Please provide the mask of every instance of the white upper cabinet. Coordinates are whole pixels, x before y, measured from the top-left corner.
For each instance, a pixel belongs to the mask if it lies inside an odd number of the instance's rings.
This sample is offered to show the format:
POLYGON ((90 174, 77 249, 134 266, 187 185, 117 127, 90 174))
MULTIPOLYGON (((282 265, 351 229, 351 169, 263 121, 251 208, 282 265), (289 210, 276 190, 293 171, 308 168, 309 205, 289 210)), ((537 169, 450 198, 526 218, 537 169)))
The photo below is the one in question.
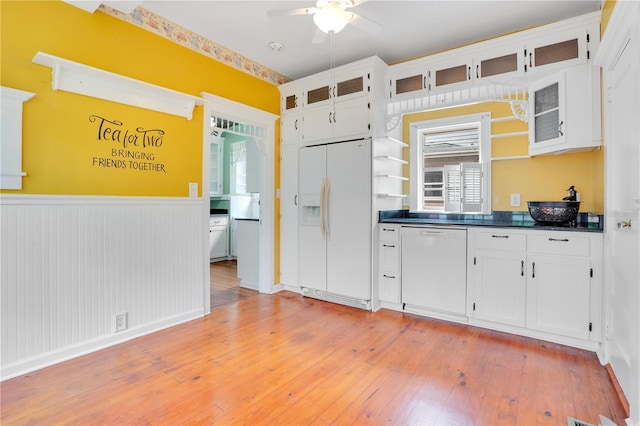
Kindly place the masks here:
POLYGON ((510 46, 484 49, 476 54, 474 60, 474 66, 472 73, 476 83, 488 83, 496 81, 504 81, 504 79, 508 79, 521 77, 524 72, 524 63, 522 49, 509 45, 510 46))
POLYGON ((428 79, 428 87, 431 92, 438 92, 463 88, 471 86, 474 82, 473 63, 473 57, 464 55, 460 56, 457 55, 446 59, 437 60, 429 64, 428 79))
POLYGON ((370 137, 372 133, 374 117, 372 113, 372 104, 377 102, 379 111, 383 111, 380 101, 383 91, 382 84, 386 69, 386 65, 379 59, 374 57, 327 71, 299 81, 304 88, 303 95, 302 128, 301 143, 306 146, 342 140, 346 140, 370 137))
POLYGON ((406 63, 391 67, 389 71, 389 84, 387 96, 391 99, 398 99, 415 97, 428 92, 428 72, 426 63, 423 61, 417 61, 417 63, 406 63))
POLYGON ((525 85, 533 79, 544 77, 552 72, 587 63, 595 52, 599 44, 599 12, 519 32, 406 62, 389 67, 385 97, 392 101, 410 99, 456 91, 492 84, 508 84, 525 85))
POLYGON ((281 129, 281 143, 284 145, 299 144, 302 130, 302 116, 301 114, 303 102, 302 88, 295 82, 284 84, 279 87, 281 92, 280 107, 281 105, 281 119, 280 123, 281 129))
POLYGON ((571 67, 531 84, 529 92, 529 154, 535 155, 583 150, 591 150, 600 145, 600 103, 599 76, 590 64, 571 67))
POLYGON ((536 73, 536 72, 556 70, 586 63, 590 57, 590 49, 591 35, 588 29, 583 28, 579 28, 541 37, 537 37, 527 43, 524 52, 525 56, 524 61, 524 68, 525 72, 536 73))

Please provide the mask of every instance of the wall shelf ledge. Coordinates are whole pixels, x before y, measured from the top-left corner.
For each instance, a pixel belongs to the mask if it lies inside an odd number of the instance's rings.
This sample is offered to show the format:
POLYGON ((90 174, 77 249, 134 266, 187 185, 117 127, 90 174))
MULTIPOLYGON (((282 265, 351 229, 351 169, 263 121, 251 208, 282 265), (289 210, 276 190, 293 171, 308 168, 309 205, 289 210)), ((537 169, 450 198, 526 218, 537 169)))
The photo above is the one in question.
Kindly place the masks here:
POLYGON ((196 105, 203 105, 204 99, 131 78, 44 53, 39 51, 34 57, 32 62, 52 68, 52 90, 61 90, 96 98, 160 112, 183 117, 188 120, 192 119, 193 110, 196 105))

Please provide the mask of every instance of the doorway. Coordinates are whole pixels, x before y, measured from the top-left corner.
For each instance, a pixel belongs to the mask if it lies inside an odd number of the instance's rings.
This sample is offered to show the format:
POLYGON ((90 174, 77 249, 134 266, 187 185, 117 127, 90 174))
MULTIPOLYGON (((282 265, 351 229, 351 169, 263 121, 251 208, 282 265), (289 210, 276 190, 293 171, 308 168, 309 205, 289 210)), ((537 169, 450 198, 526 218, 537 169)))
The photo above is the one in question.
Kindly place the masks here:
MULTIPOLYGON (((208 235, 208 229, 210 205, 209 201, 210 159, 211 117, 224 117, 229 120, 247 124, 263 130, 264 138, 259 141, 260 159, 259 193, 260 209, 258 232, 258 250, 260 254, 258 265, 258 292, 270 294, 280 290, 275 284, 274 273, 274 202, 275 190, 274 186, 275 154, 275 123, 277 115, 204 92, 200 95, 205 99, 203 126, 203 174, 202 178, 203 224, 203 241, 204 253, 208 253, 209 240, 208 235)), ((204 293, 205 311, 208 314, 211 310, 211 269, 208 256, 203 256, 204 293)))

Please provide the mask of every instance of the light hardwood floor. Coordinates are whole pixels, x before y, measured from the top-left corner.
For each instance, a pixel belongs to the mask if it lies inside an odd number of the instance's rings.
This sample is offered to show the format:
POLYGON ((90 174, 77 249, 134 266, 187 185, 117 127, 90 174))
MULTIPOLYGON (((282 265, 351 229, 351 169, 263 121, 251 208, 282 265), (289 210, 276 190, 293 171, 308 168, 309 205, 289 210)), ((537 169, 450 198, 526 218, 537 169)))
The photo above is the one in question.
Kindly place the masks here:
POLYGON ((237 263, 234 259, 210 263, 210 281, 211 309, 216 309, 222 306, 239 301, 258 294, 257 291, 240 287, 240 280, 237 276, 237 263))
POLYGON ((321 424, 493 425, 504 424, 537 425, 548 424, 567 425, 567 415, 598 425, 599 413, 623 425, 624 412, 608 376, 593 353, 550 343, 386 310, 373 313, 314 300, 287 291, 274 295, 255 295, 216 309, 209 316, 1 383, 2 425, 100 424, 105 425, 144 424, 273 424, 290 425, 321 424))

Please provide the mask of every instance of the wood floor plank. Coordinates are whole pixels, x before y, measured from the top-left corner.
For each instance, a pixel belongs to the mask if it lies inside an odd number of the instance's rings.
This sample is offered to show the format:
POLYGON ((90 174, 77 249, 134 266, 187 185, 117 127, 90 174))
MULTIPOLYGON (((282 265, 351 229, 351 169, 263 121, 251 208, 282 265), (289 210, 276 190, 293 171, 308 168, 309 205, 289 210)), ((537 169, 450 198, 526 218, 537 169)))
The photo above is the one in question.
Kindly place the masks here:
POLYGON ((600 413, 623 425, 624 411, 617 398, 613 384, 593 353, 537 340, 386 310, 374 313, 314 300, 287 291, 273 295, 255 295, 217 308, 209 316, 0 383, 1 424, 253 424, 440 424, 519 425, 542 424, 566 425, 567 415, 596 424, 600 413))

